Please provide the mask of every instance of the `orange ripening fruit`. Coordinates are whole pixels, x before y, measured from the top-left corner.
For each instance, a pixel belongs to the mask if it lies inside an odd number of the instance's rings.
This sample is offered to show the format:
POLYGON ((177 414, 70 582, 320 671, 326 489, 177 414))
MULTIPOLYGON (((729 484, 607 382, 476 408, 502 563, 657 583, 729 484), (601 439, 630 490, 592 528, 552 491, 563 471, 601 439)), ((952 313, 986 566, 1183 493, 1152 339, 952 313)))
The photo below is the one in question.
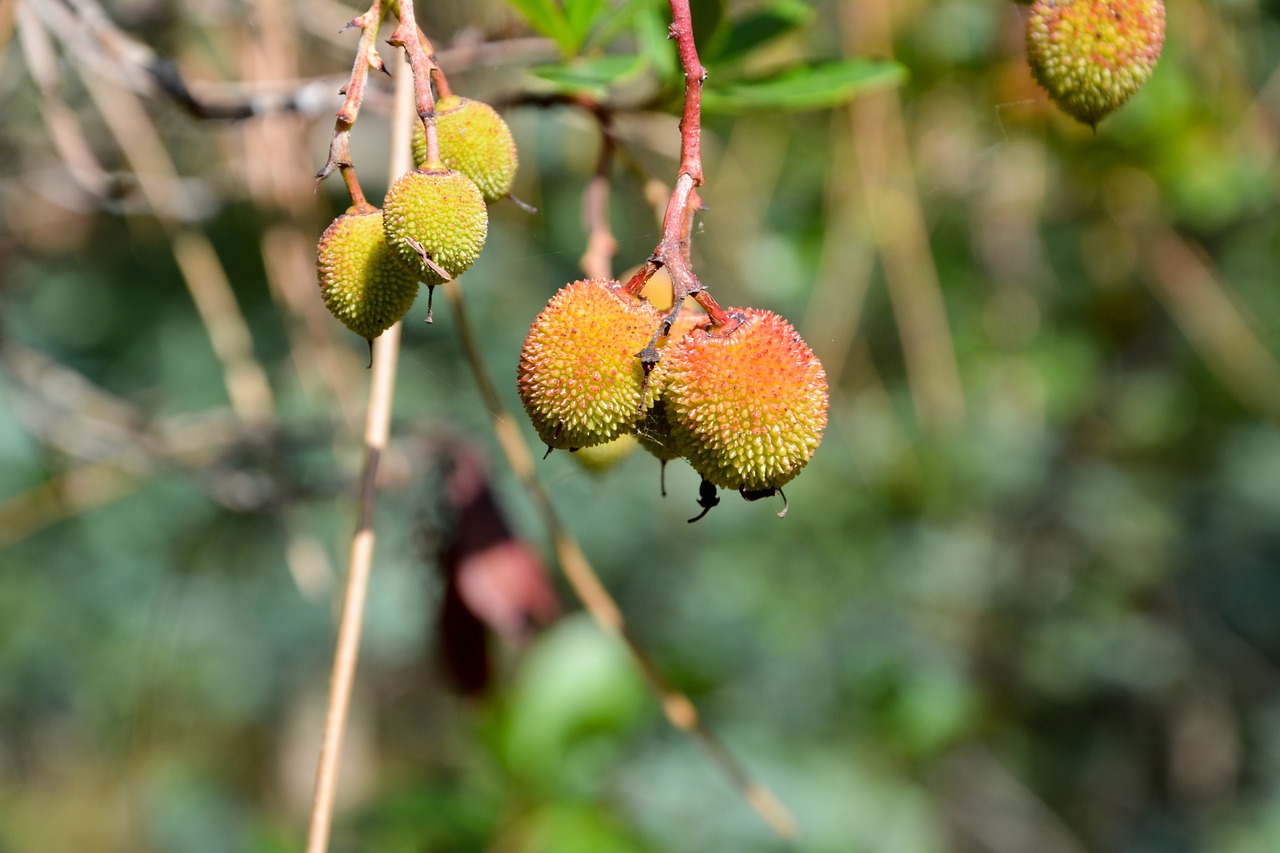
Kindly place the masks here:
MULTIPOLYGON (((558 291, 533 322, 522 349, 518 367, 517 384, 524 407, 541 440, 550 448, 575 449, 606 443, 621 434, 632 432, 642 413, 641 404, 644 370, 638 355, 656 331, 664 316, 646 301, 628 295, 617 281, 580 279, 558 291)), ((646 405, 652 405, 651 395, 646 395, 646 405)))
POLYGON ((772 312, 749 308, 728 310, 737 323, 722 330, 696 328, 668 348, 660 363, 663 403, 675 448, 705 480, 718 487, 749 492, 767 492, 788 483, 807 464, 821 441, 826 424, 829 402, 825 372, 815 355, 790 324, 772 312))

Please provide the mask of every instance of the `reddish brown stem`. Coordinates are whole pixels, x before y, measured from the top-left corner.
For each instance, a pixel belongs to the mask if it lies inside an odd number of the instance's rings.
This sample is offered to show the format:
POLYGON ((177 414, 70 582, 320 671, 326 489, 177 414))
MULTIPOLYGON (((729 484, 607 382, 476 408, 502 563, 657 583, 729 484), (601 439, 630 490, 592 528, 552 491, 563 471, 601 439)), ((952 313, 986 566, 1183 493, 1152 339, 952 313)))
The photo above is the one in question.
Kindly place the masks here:
POLYGON ((327 161, 316 176, 317 183, 340 168, 355 206, 367 205, 352 166, 350 143, 351 130, 356 121, 365 96, 369 71, 373 69, 384 70, 383 62, 376 49, 376 36, 384 15, 382 0, 372 0, 368 10, 350 22, 347 28, 358 28, 362 31, 351 75, 343 90, 345 99, 338 111, 327 161))
POLYGON ((648 366, 658 360, 656 341, 675 319, 686 297, 692 295, 707 312, 715 328, 727 325, 733 321, 704 289, 689 265, 689 249, 693 218, 702 204, 696 188, 704 183, 700 143, 702 86, 708 72, 699 60, 693 33, 688 0, 670 0, 673 20, 669 30, 670 37, 676 40, 678 53, 685 77, 685 99, 681 121, 681 159, 676 182, 664 215, 662 237, 647 263, 634 275, 624 289, 637 296, 650 278, 662 267, 667 267, 673 286, 674 308, 653 340, 640 354, 648 366))
POLYGON ((398 4, 399 24, 388 41, 392 45, 403 49, 411 67, 414 80, 415 103, 418 115, 423 124, 426 140, 426 159, 421 167, 428 170, 444 168, 440 158, 438 134, 436 126, 435 104, 431 83, 432 73, 440 71, 434 60, 434 48, 417 26, 412 0, 402 0, 398 4))
POLYGON ((362 190, 355 172, 354 166, 349 164, 338 167, 352 201, 352 207, 359 213, 370 213, 377 209, 368 202, 362 190))
POLYGON ((693 177, 695 187, 703 184, 703 176, 700 145, 701 98, 703 82, 707 76, 707 71, 700 62, 695 44, 688 0, 670 0, 673 18, 668 37, 676 39, 678 52, 686 80, 684 109, 680 126, 682 137, 681 164, 677 176, 688 174, 693 177))
POLYGON ((421 29, 419 29, 419 37, 432 64, 432 79, 435 85, 436 93, 439 99, 452 98, 452 91, 445 74, 443 70, 436 61, 436 56, 433 46, 421 29))

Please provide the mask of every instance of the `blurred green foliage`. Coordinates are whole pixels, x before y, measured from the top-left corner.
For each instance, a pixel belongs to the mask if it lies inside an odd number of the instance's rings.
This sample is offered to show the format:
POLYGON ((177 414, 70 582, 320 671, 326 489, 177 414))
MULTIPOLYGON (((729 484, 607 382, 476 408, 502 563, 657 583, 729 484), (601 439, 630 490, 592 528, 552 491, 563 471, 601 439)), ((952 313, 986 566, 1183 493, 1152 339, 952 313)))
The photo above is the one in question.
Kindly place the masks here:
MULTIPOLYGON (((559 452, 538 465, 562 513, 645 644, 740 758, 796 812, 806 851, 1274 851, 1280 833, 1280 411, 1276 76, 1280 13, 1253 0, 1172 4, 1165 55, 1146 89, 1093 133, 1056 113, 1025 72, 1019 6, 993 1, 842 3, 695 2, 710 87, 704 138, 707 180, 693 266, 722 304, 764 306, 789 316, 827 364, 834 385, 829 432, 813 463, 788 489, 790 515, 732 497, 692 527, 697 476, 673 462, 660 498, 656 462, 638 453, 601 478, 559 452), (908 167, 904 195, 924 222, 964 410, 952 423, 921 416, 921 395, 939 378, 911 361, 912 287, 878 249, 876 188, 905 186, 867 151, 908 167), (891 44, 871 44, 879 11, 892 10, 891 44), (888 75, 859 100, 845 106, 861 73, 888 75), (906 147, 878 136, 898 115, 906 147)), ((294 232, 307 244, 345 204, 334 181, 313 197, 306 177, 322 161, 331 123, 282 121, 297 148, 270 147, 245 124, 199 123, 162 100, 147 106, 179 167, 208 205, 196 225, 223 261, 275 396, 279 430, 243 435, 229 414, 223 371, 171 253, 171 235, 121 197, 92 198, 72 184, 51 145, 17 42, 4 48, 0 325, 0 851, 297 851, 303 838, 359 463, 365 343, 289 304, 271 270, 294 232), (261 190, 298 174, 296 197, 261 190)), ((546 551, 546 532, 499 455, 445 305, 427 327, 420 305, 408 317, 372 585, 334 851, 769 851, 783 848, 690 742, 667 727, 622 647, 573 612, 518 649, 498 645, 498 678, 483 699, 455 697, 435 661, 440 436, 468 438, 489 458, 496 488, 519 533, 546 551)), ((420 3, 419 20, 442 47, 466 25, 494 40, 542 32, 555 43, 537 57, 448 69, 455 90, 480 97, 569 91, 617 100, 620 143, 611 203, 619 273, 645 260, 659 233, 639 172, 669 183, 674 173, 679 82, 659 3, 531 0, 482 4, 420 3)), ((523 159, 516 191, 541 213, 495 206, 487 249, 462 285, 490 369, 515 412, 514 365, 528 322, 557 288, 580 274, 582 190, 595 167, 599 133, 580 110, 508 108, 523 159)), ((120 22, 199 78, 227 75, 266 32, 207 10, 139 2, 108 5, 120 22)), ((355 39, 329 40, 340 24, 307 7, 293 32, 301 76, 346 73, 355 39)), ((107 169, 127 168, 67 56, 62 90, 107 169)), ((386 121, 370 106, 356 128, 356 157, 370 198, 384 189, 386 121)))

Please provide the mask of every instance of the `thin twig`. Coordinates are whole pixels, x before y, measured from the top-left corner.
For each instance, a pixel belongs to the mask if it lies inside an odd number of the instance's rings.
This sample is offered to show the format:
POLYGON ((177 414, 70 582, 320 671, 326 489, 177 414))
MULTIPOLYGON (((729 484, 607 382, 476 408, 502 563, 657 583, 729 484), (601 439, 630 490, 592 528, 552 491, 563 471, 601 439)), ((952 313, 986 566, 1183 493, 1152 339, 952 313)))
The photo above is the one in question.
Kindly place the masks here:
POLYGON ((668 681, 638 640, 630 633, 621 610, 599 578, 574 537, 561 522, 548 493, 537 476, 532 455, 484 367, 483 358, 456 281, 443 286, 454 312, 463 353, 487 408, 492 414, 492 424, 501 449, 519 480, 533 500, 551 537, 562 572, 590 615, 604 631, 620 638, 636 663, 649 688, 657 698, 670 725, 690 736, 725 776, 737 792, 781 839, 791 841, 798 837, 797 824, 787 809, 768 788, 752 777, 701 718, 694 703, 668 681))
POLYGON ((1162 302, 1209 368, 1238 400, 1251 408, 1274 418, 1280 415, 1280 363, 1259 338, 1242 309, 1216 277, 1215 272, 1203 253, 1172 229, 1166 226, 1139 231, 1148 285, 1162 302))
MULTIPOLYGON (((866 199, 867 226, 883 261, 885 278, 898 327, 913 402, 922 426, 936 433, 956 428, 964 421, 966 406, 945 305, 921 207, 899 93, 895 90, 862 97, 850 107, 856 156, 866 199)), ((889 0, 876 0, 870 3, 846 4, 844 32, 848 53, 889 55, 892 45, 892 5, 889 0)))
MULTIPOLYGON (((188 80, 177 63, 119 29, 95 0, 77 0, 73 3, 49 2, 30 3, 68 51, 143 97, 164 97, 197 119, 236 120, 291 113, 317 119, 334 110, 335 92, 347 78, 343 75, 325 75, 311 78, 271 81, 220 81, 188 80)), ((478 65, 487 66, 502 63, 525 63, 553 59, 559 52, 550 39, 524 37, 494 42, 463 40, 439 52, 439 62, 457 71, 478 65)), ((6 40, 6 13, 16 5, 16 0, 0 0, 0 45, 6 40)), ((302 25, 333 19, 326 8, 323 14, 310 9, 302 17, 302 25)), ((332 26, 316 23, 315 30, 329 37, 332 26)), ((375 106, 384 110, 387 98, 380 91, 375 106)))
POLYGON ((173 254, 223 369, 224 383, 233 408, 248 430, 271 430, 276 422, 274 397, 265 370, 254 354, 251 333, 217 253, 206 236, 158 213, 175 207, 181 209, 188 201, 183 198, 165 198, 165 188, 177 186, 177 171, 160 136, 136 95, 82 68, 80 77, 135 174, 142 194, 168 234, 173 254))
POLYGON ((434 47, 416 24, 413 2, 403 0, 398 4, 399 14, 399 24, 387 43, 403 49, 413 73, 415 104, 418 116, 424 126, 426 155, 423 165, 424 170, 441 168, 440 152, 431 80, 433 74, 439 74, 440 70, 434 59, 434 47))
POLYGON ((595 173, 588 183, 583 193, 582 210, 583 222, 587 232, 587 247, 580 260, 580 266, 589 279, 607 280, 612 278, 612 263, 618 244, 610 226, 610 173, 616 148, 616 142, 609 115, 605 113, 599 120, 601 135, 601 148, 595 173))
MULTIPOLYGON (((388 440, 402 323, 397 322, 374 341, 373 373, 365 431, 365 457, 358 501, 358 524, 350 547, 348 577, 337 641, 308 838, 307 853, 323 853, 327 850, 339 769, 341 751, 358 657, 365 602, 375 541, 374 515, 377 493, 377 470, 388 440)), ((413 94, 408 74, 402 72, 397 77, 397 109, 393 115, 392 139, 393 146, 389 172, 392 179, 409 168, 411 164, 409 111, 413 94)))
POLYGON ((370 69, 385 70, 384 63, 377 51, 376 39, 384 14, 381 0, 373 0, 366 12, 350 21, 346 28, 359 28, 361 32, 350 78, 344 88, 345 98, 336 115, 335 126, 326 163, 317 173, 315 181, 320 182, 335 170, 340 170, 354 207, 361 212, 370 212, 374 208, 366 201, 356 176, 350 153, 350 135, 364 100, 370 69))
POLYGON ((670 0, 673 20, 668 35, 675 40, 685 79, 685 98, 681 121, 681 159, 674 188, 663 219, 662 236, 653 253, 627 283, 625 289, 633 295, 638 295, 651 277, 661 268, 666 268, 673 285, 673 308, 639 356, 648 369, 658 362, 659 354, 656 345, 659 338, 668 331, 684 305, 686 297, 693 296, 710 317, 713 326, 722 327, 734 322, 704 289, 691 269, 689 258, 692 221, 701 204, 696 188, 704 183, 701 153, 701 94, 707 71, 698 58, 688 0, 670 0))

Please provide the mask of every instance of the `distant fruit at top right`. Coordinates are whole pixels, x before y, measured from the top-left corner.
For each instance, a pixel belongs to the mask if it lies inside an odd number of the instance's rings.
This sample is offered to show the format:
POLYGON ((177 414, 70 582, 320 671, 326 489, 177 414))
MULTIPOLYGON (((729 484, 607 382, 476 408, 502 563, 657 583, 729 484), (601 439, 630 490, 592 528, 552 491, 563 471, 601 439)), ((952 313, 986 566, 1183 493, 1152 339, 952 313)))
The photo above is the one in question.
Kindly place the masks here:
POLYGON ((1150 76, 1161 54, 1165 33, 1165 11, 1163 0, 1034 0, 1027 19, 1027 54, 1032 75, 1061 109, 1083 123, 1094 126, 1140 89, 1150 76))

